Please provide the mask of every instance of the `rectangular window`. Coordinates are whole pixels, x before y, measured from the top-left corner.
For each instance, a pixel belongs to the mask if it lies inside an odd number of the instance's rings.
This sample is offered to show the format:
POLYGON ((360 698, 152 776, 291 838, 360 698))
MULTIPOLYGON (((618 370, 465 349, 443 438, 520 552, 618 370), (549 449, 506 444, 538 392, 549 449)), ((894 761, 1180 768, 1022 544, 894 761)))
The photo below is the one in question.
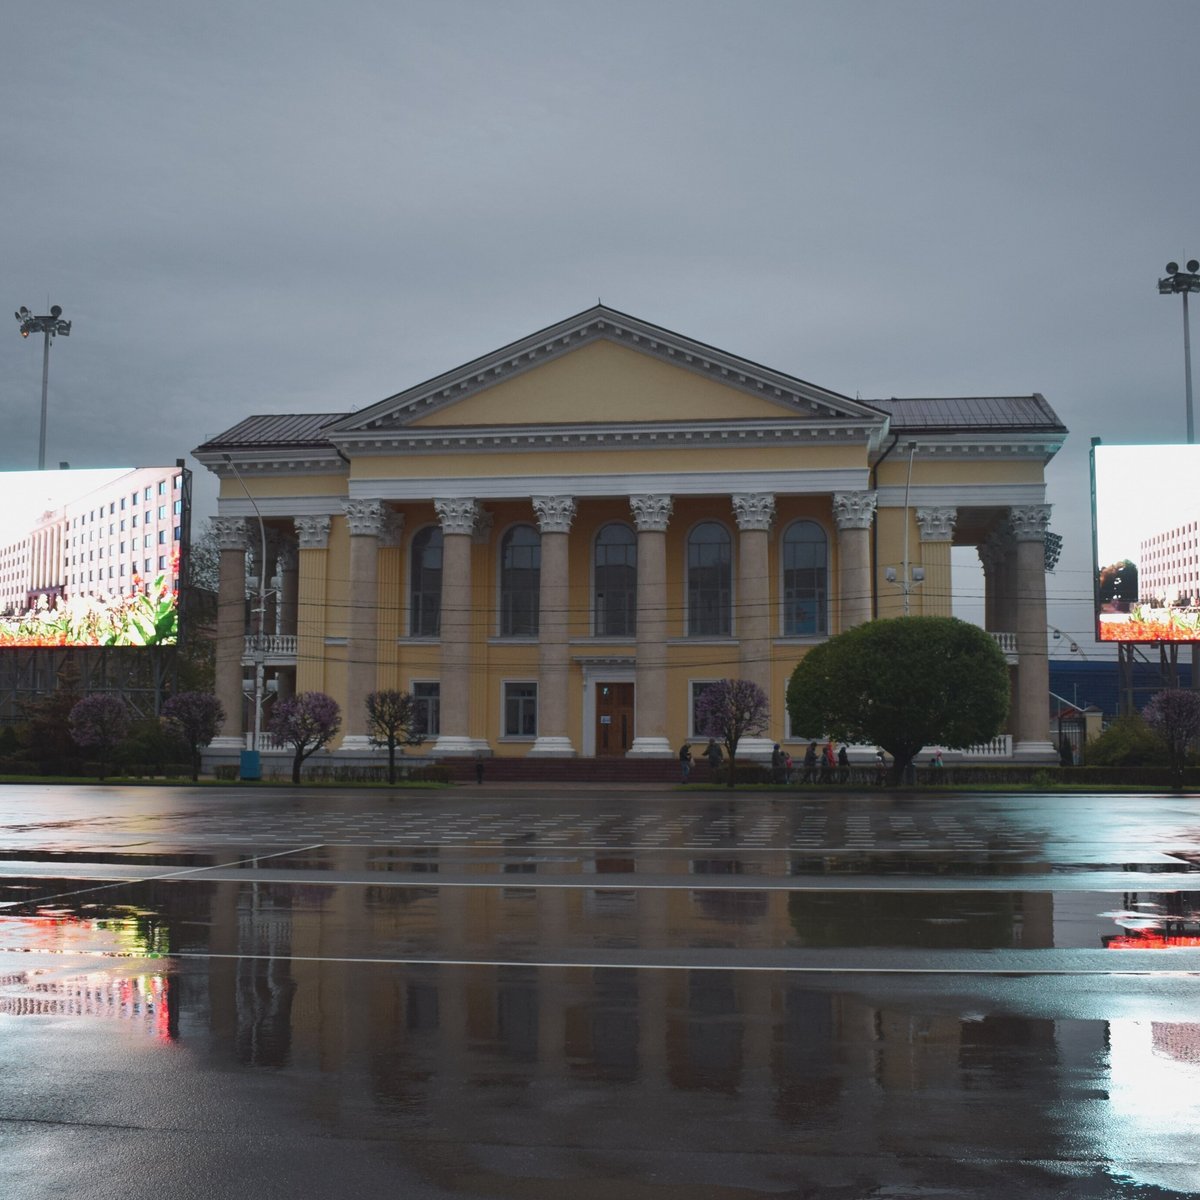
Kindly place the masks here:
POLYGON ((158 571, 162 571, 166 569, 166 556, 159 556, 157 562, 158 571))
POLYGON ((135 529, 138 525, 138 516, 135 512, 131 518, 131 527, 135 529))
POLYGON ((166 520, 167 510, 166 505, 160 505, 157 509, 157 518, 160 520, 166 520))
POLYGON ((412 693, 414 698, 415 718, 415 730, 429 737, 437 737, 440 732, 440 683, 427 681, 413 682, 412 693))
POLYGON ((182 500, 176 500, 173 505, 173 511, 175 515, 181 515, 182 511, 182 500))
POLYGON ((690 682, 691 694, 689 711, 690 715, 690 725, 689 736, 697 738, 710 736, 702 730, 701 723, 698 717, 698 707, 700 697, 707 688, 717 681, 713 680, 694 680, 690 682))
POLYGON ((161 479, 158 483, 157 488, 158 495, 166 495, 166 481, 161 479))
POLYGON ((505 682, 504 687, 504 707, 505 717, 504 736, 509 737, 537 737, 537 684, 533 682, 505 682))
POLYGON ((162 545, 166 543, 166 530, 164 529, 158 531, 157 538, 158 544, 162 545))
POLYGON ((120 500, 120 508, 123 512, 126 507, 126 500, 123 495, 120 500))
POLYGON ((147 502, 151 501, 153 496, 153 487, 148 485, 144 490, 144 500, 147 502))

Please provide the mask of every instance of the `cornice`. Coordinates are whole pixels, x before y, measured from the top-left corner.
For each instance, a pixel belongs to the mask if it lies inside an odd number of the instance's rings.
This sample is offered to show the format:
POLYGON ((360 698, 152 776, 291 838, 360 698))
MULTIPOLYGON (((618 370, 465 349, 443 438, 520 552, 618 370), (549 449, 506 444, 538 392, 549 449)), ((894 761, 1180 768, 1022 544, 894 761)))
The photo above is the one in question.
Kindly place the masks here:
POLYGON ((712 447, 777 446, 795 447, 836 444, 871 445, 880 428, 857 421, 802 421, 788 420, 728 420, 701 422, 628 422, 613 424, 484 426, 472 427, 427 427, 337 435, 338 445, 355 458, 395 454, 498 453, 521 451, 611 450, 712 447))
MULTIPOLYGON (((278 450, 258 449, 251 452, 230 452, 238 473, 244 476, 317 475, 348 475, 349 466, 344 457, 332 448, 325 450, 314 449, 292 450, 282 448, 278 450)), ((234 473, 221 454, 194 454, 194 458, 220 479, 234 478, 234 473)))
POLYGON ((959 461, 1033 459, 1046 463, 1055 455, 1065 442, 1066 435, 1043 432, 1028 434, 1009 432, 990 434, 966 432, 931 436, 909 435, 902 428, 898 431, 901 447, 911 442, 916 444, 918 460, 959 461))

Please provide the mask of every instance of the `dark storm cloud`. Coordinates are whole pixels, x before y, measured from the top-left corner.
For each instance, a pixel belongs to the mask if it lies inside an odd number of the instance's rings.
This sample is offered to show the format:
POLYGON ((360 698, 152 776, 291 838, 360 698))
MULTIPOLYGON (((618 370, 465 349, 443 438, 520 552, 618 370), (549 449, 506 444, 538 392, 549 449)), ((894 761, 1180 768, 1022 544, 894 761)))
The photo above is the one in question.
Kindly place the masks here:
MULTIPOLYGON (((1195 142, 1188 129, 1198 86, 1180 60, 1200 30, 1194 5, 881 3, 343 4, 168 3, 62 4, 7 13, 0 63, 6 118, 0 129, 5 209, 2 274, 10 306, 61 303, 76 327, 52 352, 49 458, 84 466, 174 459, 249 412, 360 407, 602 299, 629 312, 853 396, 1044 392, 1074 434, 1050 473, 1055 519, 1069 547, 1052 584, 1064 629, 1088 625, 1087 442, 1182 438, 1182 352, 1178 302, 1157 297, 1153 282, 1166 259, 1197 251, 1195 142)), ((12 328, 0 342, 1 467, 36 463, 40 354, 12 328)))

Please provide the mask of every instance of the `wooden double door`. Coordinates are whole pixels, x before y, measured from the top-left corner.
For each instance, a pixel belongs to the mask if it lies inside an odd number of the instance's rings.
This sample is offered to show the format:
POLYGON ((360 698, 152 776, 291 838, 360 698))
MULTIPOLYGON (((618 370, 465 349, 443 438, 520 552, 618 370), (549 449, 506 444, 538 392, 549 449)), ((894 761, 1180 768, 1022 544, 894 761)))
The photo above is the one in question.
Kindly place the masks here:
POLYGON ((622 756, 628 752, 634 740, 634 683, 630 682, 595 684, 595 701, 596 723, 595 736, 596 756, 622 756))

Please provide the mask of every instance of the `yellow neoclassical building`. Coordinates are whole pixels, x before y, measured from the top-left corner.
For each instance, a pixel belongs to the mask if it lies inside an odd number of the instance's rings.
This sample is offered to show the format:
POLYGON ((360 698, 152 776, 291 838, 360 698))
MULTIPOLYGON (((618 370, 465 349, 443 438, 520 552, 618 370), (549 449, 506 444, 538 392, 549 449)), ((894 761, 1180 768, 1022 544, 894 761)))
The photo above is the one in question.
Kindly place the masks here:
POLYGON ((337 698, 344 715, 339 755, 370 754, 364 698, 375 689, 403 688, 417 696, 435 756, 671 756, 695 730, 695 699, 713 679, 739 677, 757 681, 772 701, 771 729, 742 752, 753 754, 821 732, 789 729, 783 697, 791 670, 813 644, 875 616, 952 612, 951 545, 977 546, 986 581, 986 623, 1006 652, 1014 679, 1010 733, 979 752, 1035 761, 1054 757, 1049 735, 1044 543, 1048 519, 1043 471, 1067 432, 1042 396, 855 400, 600 305, 354 413, 251 416, 193 451, 222 480, 216 526, 221 549, 216 688, 230 717, 216 751, 242 747, 254 723, 253 673, 262 671, 266 704, 293 691, 322 690, 337 698), (267 600, 245 623, 247 586, 267 600))

